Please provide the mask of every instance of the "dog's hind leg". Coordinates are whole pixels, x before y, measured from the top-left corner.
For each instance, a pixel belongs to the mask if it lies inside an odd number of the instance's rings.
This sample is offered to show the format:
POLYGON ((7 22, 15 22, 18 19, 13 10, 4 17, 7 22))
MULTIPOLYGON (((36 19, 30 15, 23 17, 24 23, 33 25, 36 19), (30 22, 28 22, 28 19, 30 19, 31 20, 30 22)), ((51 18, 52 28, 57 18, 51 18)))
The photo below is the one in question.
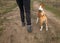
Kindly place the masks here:
POLYGON ((37 16, 36 25, 38 23, 39 19, 37 16))
POLYGON ((48 26, 46 26, 46 31, 48 31, 48 26))
POLYGON ((48 24, 46 19, 46 31, 48 31, 48 24))

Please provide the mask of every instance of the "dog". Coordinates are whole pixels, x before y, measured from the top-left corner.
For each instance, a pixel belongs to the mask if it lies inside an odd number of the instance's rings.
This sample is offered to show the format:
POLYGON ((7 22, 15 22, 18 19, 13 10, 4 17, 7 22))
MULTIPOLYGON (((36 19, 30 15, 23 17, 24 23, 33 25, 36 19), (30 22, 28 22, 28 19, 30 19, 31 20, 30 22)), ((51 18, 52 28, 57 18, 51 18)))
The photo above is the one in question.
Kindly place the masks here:
POLYGON ((42 4, 40 4, 38 11, 38 15, 37 13, 38 16, 36 21, 36 25, 37 24, 39 20, 40 26, 40 30, 41 32, 45 23, 46 31, 48 31, 48 27, 47 18, 46 14, 43 8, 44 5, 42 4))

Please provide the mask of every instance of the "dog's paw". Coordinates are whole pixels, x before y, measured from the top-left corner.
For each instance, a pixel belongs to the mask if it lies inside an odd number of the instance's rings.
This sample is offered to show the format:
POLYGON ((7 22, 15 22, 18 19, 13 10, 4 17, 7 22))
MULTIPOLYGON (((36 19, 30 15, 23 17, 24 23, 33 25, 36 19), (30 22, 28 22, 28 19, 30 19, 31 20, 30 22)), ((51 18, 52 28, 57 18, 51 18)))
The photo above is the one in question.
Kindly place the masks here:
POLYGON ((39 30, 42 31, 42 29, 39 30))
POLYGON ((46 31, 48 31, 48 28, 46 28, 46 31))

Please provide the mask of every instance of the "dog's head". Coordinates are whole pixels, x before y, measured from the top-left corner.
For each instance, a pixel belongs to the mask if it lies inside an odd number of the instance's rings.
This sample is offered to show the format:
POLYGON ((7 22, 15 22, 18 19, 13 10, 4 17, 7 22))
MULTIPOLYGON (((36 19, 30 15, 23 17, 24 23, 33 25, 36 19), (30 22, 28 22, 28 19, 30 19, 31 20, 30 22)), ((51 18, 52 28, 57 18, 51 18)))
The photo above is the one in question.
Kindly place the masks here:
POLYGON ((40 3, 39 7, 40 5, 43 9, 44 7, 44 3, 40 3))
POLYGON ((43 11, 44 5, 43 3, 40 3, 38 11, 38 17, 39 17, 45 14, 44 9, 43 11))
POLYGON ((40 3, 39 8, 38 10, 43 11, 44 5, 43 3, 40 3))

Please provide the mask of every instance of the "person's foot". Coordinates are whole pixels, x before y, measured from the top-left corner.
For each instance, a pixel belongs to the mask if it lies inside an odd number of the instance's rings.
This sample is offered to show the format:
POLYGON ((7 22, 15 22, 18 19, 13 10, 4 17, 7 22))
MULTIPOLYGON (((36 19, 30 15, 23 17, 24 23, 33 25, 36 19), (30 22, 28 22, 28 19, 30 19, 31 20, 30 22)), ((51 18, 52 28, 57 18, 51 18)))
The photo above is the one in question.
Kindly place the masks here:
POLYGON ((30 34, 32 31, 31 25, 27 25, 27 30, 30 34))
POLYGON ((25 25, 25 23, 23 21, 22 24, 23 28, 25 25))

